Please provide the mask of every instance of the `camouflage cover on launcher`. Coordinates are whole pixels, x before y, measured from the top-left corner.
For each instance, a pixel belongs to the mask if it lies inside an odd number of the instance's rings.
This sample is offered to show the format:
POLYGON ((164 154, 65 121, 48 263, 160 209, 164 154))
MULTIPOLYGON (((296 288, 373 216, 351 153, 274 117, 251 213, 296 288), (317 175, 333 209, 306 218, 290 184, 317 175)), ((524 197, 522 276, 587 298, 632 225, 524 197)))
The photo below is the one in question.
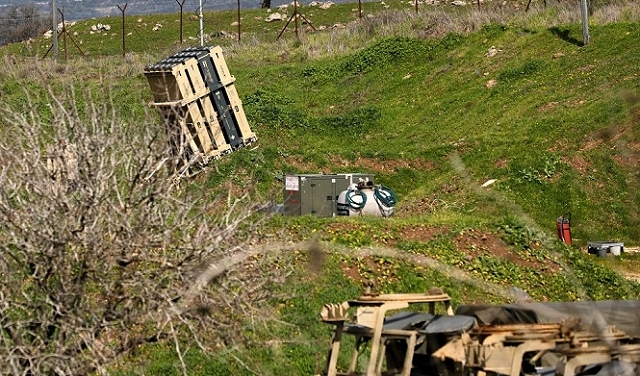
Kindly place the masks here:
POLYGON ((599 301, 577 302, 547 302, 498 305, 461 305, 456 310, 456 315, 463 315, 475 317, 480 324, 491 325, 530 324, 544 324, 561 323, 571 319, 579 319, 581 327, 594 333, 598 333, 608 327, 613 326, 631 337, 640 338, 640 301, 631 300, 629 301, 599 301))

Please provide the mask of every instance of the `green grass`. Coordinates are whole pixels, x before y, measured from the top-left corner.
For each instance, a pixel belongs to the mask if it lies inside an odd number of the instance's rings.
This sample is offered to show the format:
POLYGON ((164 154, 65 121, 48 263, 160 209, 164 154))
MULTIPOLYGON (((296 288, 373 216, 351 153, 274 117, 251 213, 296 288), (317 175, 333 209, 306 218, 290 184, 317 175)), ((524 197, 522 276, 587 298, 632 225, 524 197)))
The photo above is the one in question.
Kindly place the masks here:
MULTIPOLYGON (((386 39, 345 58, 325 63, 324 70, 316 68, 320 63, 309 64, 310 68, 282 67, 278 71, 262 70, 264 79, 257 82, 268 82, 267 76, 283 75, 275 82, 252 93, 277 93, 277 104, 268 104, 271 118, 258 117, 258 128, 262 124, 275 124, 275 129, 259 129, 266 134, 274 131, 299 142, 291 142, 289 154, 314 155, 317 150, 349 160, 355 155, 372 156, 379 160, 405 158, 423 158, 439 148, 442 154, 453 152, 451 145, 463 139, 464 146, 458 151, 477 185, 487 178, 499 178, 506 192, 536 219, 551 223, 555 217, 571 211, 577 221, 607 217, 613 212, 627 218, 622 226, 606 227, 611 238, 637 239, 638 234, 632 214, 605 202, 589 202, 591 181, 606 182, 607 193, 600 192, 597 197, 608 195, 618 202, 624 191, 625 199, 637 202, 637 196, 622 185, 610 186, 608 182, 616 180, 623 184, 624 176, 633 172, 613 161, 608 141, 586 152, 580 150, 603 128, 631 128, 630 120, 634 110, 618 97, 631 88, 609 85, 602 79, 584 69, 612 72, 618 67, 598 58, 600 67, 584 68, 584 61, 593 61, 600 52, 597 46, 591 46, 570 62, 556 62, 552 57, 553 51, 565 53, 564 60, 571 59, 567 55, 576 52, 576 47, 566 44, 557 49, 546 47, 550 37, 542 32, 513 38, 520 31, 507 29, 480 48, 478 42, 483 39, 482 33, 465 37, 453 35, 440 42, 397 39, 386 39), (563 160, 582 153, 593 160, 595 174, 577 175, 563 160), (518 50, 518 57, 499 56, 494 59, 499 66, 479 69, 488 59, 481 53, 490 44, 502 45, 506 55, 518 50), (369 113, 380 114, 381 118, 363 123, 353 122, 354 110, 345 104, 353 104, 369 113), (320 94, 310 96, 296 96, 303 78, 308 84, 307 88, 320 94), (493 76, 500 82, 495 89, 487 89, 483 84, 493 76), (326 127, 338 120, 349 129, 326 127), (330 110, 344 113, 340 117, 324 115, 330 110), (499 159, 507 163, 507 168, 495 167, 499 159), (541 110, 546 104, 560 103, 548 110, 541 110), (566 88, 561 99, 553 92, 566 88), (345 89, 334 95, 336 85, 345 89), (567 193, 586 190, 585 195, 567 193), (574 88, 583 86, 583 91, 575 92, 574 88), (409 142, 407 135, 418 142, 409 142), (483 74, 473 74, 477 68, 483 74), (456 59, 447 56, 456 53, 456 59), (412 77, 403 79, 410 72, 412 77)), ((623 42, 614 37, 615 43, 631 49, 632 34, 626 34, 629 25, 609 25, 599 32, 603 37, 602 45, 610 46, 614 40, 607 41, 605 36, 626 35, 623 42)), ((410 191, 402 189, 402 170, 384 178, 389 182, 397 180, 402 195, 411 195, 410 191)), ((588 238, 591 230, 581 226, 575 229, 578 238, 588 238)), ((618 59, 636 61, 636 55, 619 50, 618 59)), ((440 155, 433 161, 442 169, 444 156, 440 155)), ((421 172, 408 177, 421 181, 421 172)), ((253 115, 254 107, 249 102, 246 110, 253 115)), ((629 63, 619 65, 625 75, 629 63)))
MULTIPOLYGON (((350 299, 360 292, 360 282, 347 277, 344 266, 357 267, 361 278, 375 278, 383 292, 423 291, 436 284, 452 295, 455 305, 467 302, 504 302, 510 299, 501 293, 513 285, 524 289, 535 299, 562 300, 639 298, 640 288, 613 270, 632 271, 638 260, 632 256, 598 260, 584 253, 588 240, 624 241, 627 246, 640 244, 639 103, 637 68, 640 62, 636 49, 640 26, 632 7, 620 23, 592 22, 590 46, 581 46, 581 27, 577 22, 558 23, 554 7, 526 14, 520 11, 498 20, 497 10, 480 22, 473 10, 448 10, 438 31, 425 5, 417 16, 410 11, 382 11, 380 2, 364 3, 365 12, 377 15, 341 29, 302 33, 298 42, 290 30, 278 41, 274 40, 285 23, 264 23, 265 10, 243 10, 243 42, 216 36, 208 43, 222 45, 252 128, 260 138, 256 149, 244 149, 222 159, 186 187, 214 195, 232 185, 234 193, 257 189, 257 199, 280 201, 283 175, 295 173, 346 172, 374 173, 378 182, 393 188, 401 199, 395 219, 364 218, 360 219, 273 218, 265 232, 276 231, 290 241, 322 240, 329 256, 319 276, 307 273, 305 251, 285 255, 280 262, 291 264, 294 271, 283 285, 269 286, 275 298, 259 309, 276 313, 279 320, 256 326, 249 318, 238 319, 242 334, 236 341, 221 341, 212 329, 209 355, 191 344, 184 358, 189 375, 312 374, 322 363, 330 336, 329 327, 317 321, 322 304, 350 299), (472 259, 456 247, 456 236, 470 230, 499 234, 516 257, 557 266, 557 273, 545 273, 521 263, 487 254, 472 259), (563 246, 555 238, 555 218, 571 213, 574 247, 563 246), (437 239, 402 239, 403 228, 424 226, 444 229, 437 239), (376 268, 357 250, 380 246, 396 255, 375 256, 376 268), (414 255, 437 259, 443 270, 417 266, 410 261, 414 255), (487 189, 479 186, 490 178, 498 181, 487 189), (499 50, 495 56, 486 56, 491 46, 499 50)), ((52 82, 56 91, 73 86, 81 108, 92 101, 87 92, 107 90, 131 127, 144 115, 151 97, 143 71, 144 67, 180 49, 176 15, 127 16, 127 58, 121 59, 120 23, 114 19, 80 21, 70 30, 88 57, 80 58, 74 46, 68 45, 69 63, 57 65, 39 60, 51 41, 36 39, 29 50, 23 43, 0 48, 8 68, 0 73, 0 101, 25 112, 34 109, 47 120, 47 98, 43 83, 52 82), (108 34, 89 34, 90 24, 110 22, 112 29, 108 34), (157 33, 149 29, 158 22, 164 25, 157 33)), ((113 368, 117 374, 179 375, 182 370, 174 348, 165 342, 145 347, 113 368)), ((302 9, 316 27, 355 20, 354 4, 340 4, 326 11, 302 9)), ((211 12, 204 15, 208 31, 234 31, 235 12, 211 12)), ((197 22, 185 21, 186 45, 197 44, 197 22)), ((412 8, 393 2, 390 10, 412 8)))

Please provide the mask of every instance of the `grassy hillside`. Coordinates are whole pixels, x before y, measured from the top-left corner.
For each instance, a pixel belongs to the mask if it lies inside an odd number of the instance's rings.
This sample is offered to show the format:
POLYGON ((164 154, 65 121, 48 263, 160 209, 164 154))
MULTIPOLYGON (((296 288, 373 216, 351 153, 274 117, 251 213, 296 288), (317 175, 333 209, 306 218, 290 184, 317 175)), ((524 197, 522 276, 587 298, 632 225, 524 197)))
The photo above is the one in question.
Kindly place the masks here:
MULTIPOLYGON (((355 23, 354 4, 335 5, 326 12, 302 8, 316 26, 340 23, 347 25, 313 33, 305 31, 298 42, 290 30, 277 42, 275 38, 285 22, 265 24, 263 10, 245 11, 243 41, 218 35, 207 43, 222 44, 248 117, 259 139, 258 147, 231 154, 186 185, 184 189, 237 194, 252 191, 255 199, 281 201, 282 177, 289 173, 354 172, 374 173, 378 182, 394 189, 400 198, 394 218, 272 218, 261 234, 265 243, 276 239, 296 243, 297 251, 263 256, 266 261, 289 273, 285 283, 263 287, 270 292, 261 304, 246 308, 246 316, 236 318, 237 337, 221 338, 211 329, 208 355, 194 345, 182 354, 189 374, 312 374, 322 362, 331 333, 316 318, 323 303, 343 301, 358 295, 362 279, 373 279, 382 291, 423 291, 434 284, 444 288, 455 302, 510 302, 512 286, 522 288, 536 300, 638 299, 640 286, 615 271, 635 271, 640 259, 633 255, 600 260, 585 254, 587 241, 616 240, 631 246, 640 244, 640 174, 637 169, 640 153, 639 54, 634 50, 640 35, 640 10, 636 4, 596 7, 590 27, 592 43, 583 47, 577 8, 535 8, 526 13, 520 7, 452 8, 422 8, 416 16, 409 4, 393 3, 390 10, 376 2, 365 4, 365 12, 374 15, 355 23), (575 243, 571 248, 559 242, 555 235, 555 218, 570 212, 575 243), (319 261, 306 251, 311 239, 321 244, 323 257, 319 261), (496 179, 495 185, 480 187, 488 179, 496 179)), ((0 100, 13 108, 24 109, 26 96, 31 98, 31 107, 46 113, 45 83, 52 83, 56 89, 107 90, 126 120, 144 117, 151 97, 142 68, 179 49, 176 15, 128 18, 130 28, 162 22, 160 33, 138 32, 128 44, 129 55, 121 59, 118 34, 90 35, 86 28, 98 20, 77 23, 82 48, 90 56, 81 60, 69 45, 70 62, 58 65, 38 59, 49 42, 41 40, 0 49, 8 69, 0 72, 0 100)), ((116 374, 178 374, 183 371, 170 343, 144 347, 112 368, 116 374)), ((216 12, 206 16, 220 30, 231 30, 235 12, 216 12)), ((196 35, 193 22, 184 35, 196 35)), ((78 94, 80 106, 91 99, 78 94)))

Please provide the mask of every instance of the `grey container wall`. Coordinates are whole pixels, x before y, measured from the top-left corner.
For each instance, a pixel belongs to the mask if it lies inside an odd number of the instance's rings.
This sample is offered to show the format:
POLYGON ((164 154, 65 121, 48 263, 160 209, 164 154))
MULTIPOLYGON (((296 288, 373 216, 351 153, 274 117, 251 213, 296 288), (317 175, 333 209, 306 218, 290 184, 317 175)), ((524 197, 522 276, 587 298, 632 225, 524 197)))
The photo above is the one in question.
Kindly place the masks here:
POLYGON ((285 177, 284 196, 284 215, 295 216, 310 214, 319 217, 332 217, 337 215, 337 199, 340 192, 346 190, 351 182, 358 184, 359 179, 367 179, 373 182, 375 177, 371 174, 354 173, 350 174, 313 174, 291 175, 285 177))

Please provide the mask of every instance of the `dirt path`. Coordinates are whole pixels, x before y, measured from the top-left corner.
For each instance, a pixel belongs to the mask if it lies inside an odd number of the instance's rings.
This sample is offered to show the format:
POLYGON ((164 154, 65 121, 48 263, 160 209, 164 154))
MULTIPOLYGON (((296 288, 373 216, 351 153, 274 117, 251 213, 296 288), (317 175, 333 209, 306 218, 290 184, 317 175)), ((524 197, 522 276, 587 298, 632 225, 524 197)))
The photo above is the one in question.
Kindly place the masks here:
POLYGON ((631 272, 627 271, 619 271, 619 273, 623 275, 626 279, 640 283, 640 273, 631 272))

